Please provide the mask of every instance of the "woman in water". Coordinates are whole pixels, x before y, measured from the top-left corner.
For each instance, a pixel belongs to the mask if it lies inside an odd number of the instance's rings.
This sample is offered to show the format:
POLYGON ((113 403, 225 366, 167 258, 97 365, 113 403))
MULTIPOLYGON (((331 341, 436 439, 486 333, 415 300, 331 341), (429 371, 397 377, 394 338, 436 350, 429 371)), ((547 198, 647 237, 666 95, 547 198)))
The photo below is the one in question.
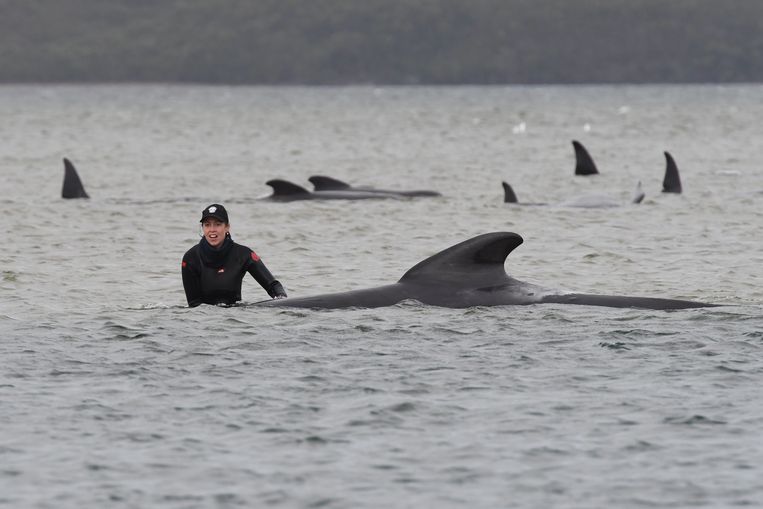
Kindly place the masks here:
POLYGON ((241 300, 241 288, 244 275, 248 271, 272 298, 286 298, 286 293, 280 282, 274 278, 257 254, 248 247, 236 243, 231 239, 228 213, 222 205, 213 204, 204 209, 201 219, 202 237, 199 243, 186 252, 182 260, 182 278, 185 292, 189 307, 193 307, 203 304, 225 304, 230 305, 241 300))

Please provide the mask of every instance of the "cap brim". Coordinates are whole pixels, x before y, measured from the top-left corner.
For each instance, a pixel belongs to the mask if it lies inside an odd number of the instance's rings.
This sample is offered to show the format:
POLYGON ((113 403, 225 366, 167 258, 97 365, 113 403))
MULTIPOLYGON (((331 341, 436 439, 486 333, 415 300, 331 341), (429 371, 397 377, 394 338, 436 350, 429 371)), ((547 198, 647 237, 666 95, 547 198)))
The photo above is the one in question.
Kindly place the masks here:
POLYGON ((202 222, 206 219, 210 218, 214 218, 217 219, 222 222, 226 224, 227 220, 220 216, 213 214, 207 214, 203 216, 202 217, 200 221, 201 222, 202 222))

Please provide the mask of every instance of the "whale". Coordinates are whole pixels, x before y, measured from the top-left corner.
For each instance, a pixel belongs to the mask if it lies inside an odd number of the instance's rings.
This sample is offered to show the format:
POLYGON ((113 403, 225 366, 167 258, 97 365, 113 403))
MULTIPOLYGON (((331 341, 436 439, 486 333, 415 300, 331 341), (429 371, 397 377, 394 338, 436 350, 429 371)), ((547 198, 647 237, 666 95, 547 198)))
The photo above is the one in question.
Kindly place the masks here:
POLYGON ((314 175, 307 178, 313 185, 315 191, 354 191, 378 193, 393 194, 408 197, 434 197, 443 196, 439 192, 431 190, 396 190, 378 189, 368 186, 353 186, 343 181, 331 177, 318 175, 314 175))
POLYGON ((62 198, 66 199, 85 198, 89 198, 89 197, 72 162, 68 159, 64 157, 64 178, 62 192, 62 198))
POLYGON ((666 161, 666 166, 664 175, 662 193, 671 193, 682 194, 682 187, 678 168, 673 157, 669 152, 665 151, 664 154, 666 161))
POLYGON ((586 148, 577 140, 573 140, 572 143, 575 155, 575 175, 587 176, 599 174, 599 170, 593 160, 586 148))
POLYGON ((523 238, 515 232, 492 232, 476 236, 448 248, 420 262, 411 268, 395 283, 377 287, 302 297, 292 297, 255 303, 257 306, 322 309, 363 308, 374 308, 391 306, 410 299, 426 305, 448 308, 465 308, 479 306, 497 306, 543 304, 566 304, 659 310, 670 310, 709 307, 717 305, 694 301, 652 297, 620 296, 559 292, 515 279, 507 274, 504 265, 509 254, 523 243, 523 238))
MULTIPOLYGON (((596 194, 586 194, 563 201, 554 205, 562 207, 591 208, 609 208, 622 206, 623 203, 608 196, 596 194)), ((541 202, 520 202, 512 186, 503 180, 502 184, 504 192, 504 203, 508 203, 531 206, 541 206, 550 205, 549 203, 541 202)), ((638 204, 642 202, 645 196, 640 180, 629 203, 632 204, 638 204)))
MULTIPOLYGON (((682 186, 678 168, 674 159, 668 151, 664 151, 666 162, 662 192, 665 193, 671 193, 682 194, 682 186)), ((572 143, 574 148, 576 164, 575 167, 575 175, 594 175, 599 173, 595 163, 587 150, 580 142, 573 140, 572 143)))
POLYGON ((340 190, 310 191, 303 187, 288 181, 280 179, 271 179, 265 183, 273 189, 272 194, 263 198, 266 200, 280 202, 287 202, 309 200, 351 200, 374 199, 402 199, 399 195, 390 193, 365 191, 361 190, 340 190))
MULTIPOLYGON (((666 161, 666 166, 664 175, 662 193, 674 193, 678 194, 682 193, 682 186, 678 168, 672 155, 668 152, 664 150, 664 154, 666 161)), ((599 174, 598 168, 587 150, 578 140, 572 141, 575 153, 575 175, 592 175, 599 174)))

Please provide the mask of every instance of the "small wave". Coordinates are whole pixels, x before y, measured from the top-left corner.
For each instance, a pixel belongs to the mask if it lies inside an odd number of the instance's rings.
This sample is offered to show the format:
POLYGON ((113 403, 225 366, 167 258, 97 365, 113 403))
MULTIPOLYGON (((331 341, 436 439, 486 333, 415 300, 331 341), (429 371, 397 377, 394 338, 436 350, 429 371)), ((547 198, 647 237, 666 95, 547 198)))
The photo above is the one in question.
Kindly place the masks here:
POLYGON ((636 452, 647 451, 657 449, 655 445, 650 442, 642 440, 639 440, 634 443, 626 446, 623 449, 629 452, 636 452))
POLYGON ((415 410, 416 406, 413 402, 404 402, 403 403, 399 403, 387 408, 391 411, 396 412, 407 412, 415 410))
POLYGON ((600 346, 604 348, 608 348, 614 350, 629 350, 631 349, 626 343, 622 342, 600 342, 599 345, 600 346))
POLYGON ((140 311, 153 310, 176 309, 190 309, 186 306, 178 305, 174 305, 159 303, 146 303, 133 307, 129 306, 120 308, 120 310, 129 311, 140 311))
POLYGON ((100 329, 103 331, 111 335, 110 339, 123 340, 130 340, 146 338, 151 335, 142 330, 127 326, 114 322, 109 321, 100 329))
POLYGON ((720 371, 734 373, 744 373, 745 371, 746 370, 732 368, 728 366, 723 365, 719 365, 715 367, 717 368, 716 369, 720 371))
POLYGON ((447 335, 452 335, 450 334, 468 336, 475 334, 479 334, 485 332, 479 328, 459 329, 452 327, 447 328, 445 327, 438 327, 436 330, 443 333, 447 335))
POLYGON ((668 417, 663 420, 667 424, 673 424, 694 426, 695 425, 723 425, 728 423, 722 420, 713 419, 697 414, 687 417, 668 417))
POLYGON ((494 390, 494 387, 488 386, 465 386, 457 389, 458 392, 466 392, 485 391, 489 391, 494 390))
POLYGON ((534 447, 529 450, 527 454, 531 457, 548 456, 546 455, 557 456, 565 456, 570 454, 570 452, 562 449, 546 446, 542 446, 540 447, 534 447))
POLYGON ((316 435, 312 435, 304 438, 302 441, 309 444, 314 444, 318 445, 323 444, 328 444, 330 441, 322 437, 316 435))

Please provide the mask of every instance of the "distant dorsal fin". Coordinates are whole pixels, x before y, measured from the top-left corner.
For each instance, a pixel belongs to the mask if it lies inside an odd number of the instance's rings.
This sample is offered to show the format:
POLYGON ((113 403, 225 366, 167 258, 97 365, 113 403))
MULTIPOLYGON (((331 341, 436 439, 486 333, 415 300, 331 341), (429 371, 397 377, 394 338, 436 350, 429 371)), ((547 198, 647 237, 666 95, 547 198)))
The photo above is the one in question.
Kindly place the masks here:
POLYGON ((65 172, 62 191, 62 198, 68 199, 75 198, 90 198, 86 192, 75 168, 71 161, 66 158, 63 159, 65 172))
POLYGON ((664 153, 666 160, 666 166, 662 192, 669 193, 675 193, 679 194, 682 193, 682 187, 678 169, 673 157, 666 151, 664 153))
POLYGON ((285 196, 303 194, 309 194, 308 190, 298 185, 288 181, 279 179, 273 179, 266 182, 267 185, 273 188, 273 196, 285 196))
POLYGON ((508 183, 504 181, 502 184, 504 191, 504 203, 518 203, 518 199, 512 187, 508 183))
POLYGON ((642 202, 645 196, 645 194, 643 190, 641 181, 638 181, 632 200, 633 205, 634 204, 638 204, 642 202))
POLYGON ((310 176, 308 179, 313 185, 316 191, 337 190, 343 190, 348 189, 352 186, 340 180, 325 176, 310 176))
POLYGON ((506 257, 524 241, 520 235, 510 232, 495 232, 481 235, 460 243, 444 250, 422 261, 407 271, 398 282, 412 281, 438 283, 447 283, 452 286, 467 286, 471 287, 494 286, 506 281, 508 277, 504 268, 506 257))
POLYGON ((575 175, 589 175, 600 174, 593 160, 587 150, 580 142, 573 140, 572 142, 574 149, 576 162, 575 171, 575 175))

